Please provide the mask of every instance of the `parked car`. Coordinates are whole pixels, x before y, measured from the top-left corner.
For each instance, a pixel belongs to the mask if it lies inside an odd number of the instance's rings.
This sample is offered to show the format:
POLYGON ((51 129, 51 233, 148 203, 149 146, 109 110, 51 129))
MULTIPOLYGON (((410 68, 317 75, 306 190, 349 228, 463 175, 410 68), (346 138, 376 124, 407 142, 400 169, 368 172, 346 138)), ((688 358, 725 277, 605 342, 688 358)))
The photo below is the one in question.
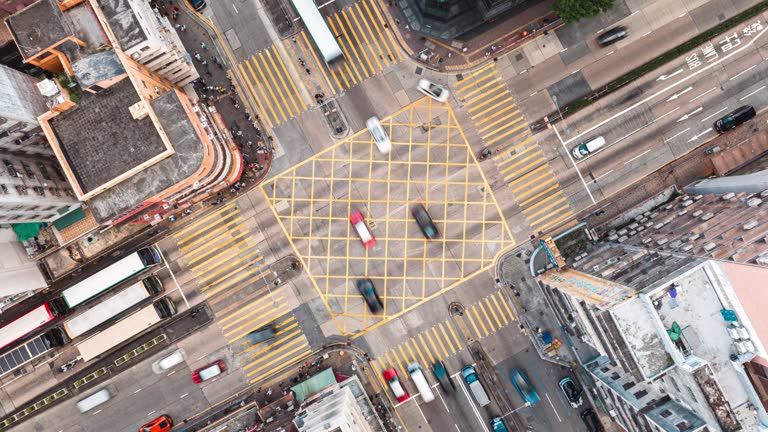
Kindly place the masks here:
POLYGON ((425 207, 421 204, 416 204, 411 207, 411 212, 423 234, 428 239, 435 239, 439 237, 439 231, 425 207))
POLYGON ((738 108, 719 119, 715 122, 713 126, 716 131, 721 134, 733 129, 742 124, 755 117, 756 113, 755 109, 752 106, 746 105, 738 108))
POLYGON ((494 417, 490 422, 492 429, 493 432, 508 432, 508 430, 501 417, 494 417))
POLYGON ((167 432, 171 430, 173 426, 173 421, 171 417, 167 415, 163 415, 140 427, 138 432, 167 432))
POLYGON ((382 154, 388 154, 391 150, 391 142, 386 132, 379 119, 375 116, 370 118, 366 121, 366 125, 377 147, 382 154))
POLYGON ((476 371, 471 365, 467 365, 462 368, 461 372, 475 400, 481 408, 490 404, 490 400, 485 390, 480 381, 476 371))
POLYGON ((583 411, 580 416, 582 420, 587 428, 588 432, 604 432, 604 429, 596 413, 590 408, 583 411))
POLYGON ((192 378, 195 383, 199 384, 220 375, 226 371, 226 365, 222 360, 218 360, 212 363, 194 371, 192 375, 192 378))
POLYGON ((417 85, 417 90, 431 98, 439 102, 446 102, 449 95, 449 91, 442 86, 425 79, 420 79, 417 85))
POLYGON ((536 390, 525 373, 520 369, 514 369, 511 373, 510 378, 513 385, 524 401, 530 405, 534 405, 540 401, 540 398, 536 390))
POLYGON ((383 371, 383 377, 387 382, 390 388, 394 394, 398 402, 403 402, 408 399, 409 399, 410 395, 409 394, 402 385, 400 381, 397 373, 394 368, 390 368, 383 371))
POLYGON ((578 408, 583 403, 582 394, 582 389, 580 389, 570 377, 565 377, 559 381, 559 385, 562 391, 573 408, 578 408))
POLYGON ((455 390, 455 385, 453 381, 450 377, 444 364, 441 360, 436 360, 432 365, 433 372, 441 386, 446 394, 452 394, 455 390))
POLYGON ((188 0, 189 3, 194 10, 199 11, 203 9, 206 5, 206 4, 205 0, 188 0))
POLYGON ((597 41, 601 47, 605 47, 610 45, 628 36, 628 32, 627 28, 623 26, 619 26, 608 30, 598 36, 597 41))
POLYGON ((376 245, 376 240, 366 223, 365 218, 362 213, 358 210, 353 210, 350 215, 350 222, 353 226, 365 248, 370 248, 376 245))
POLYGON ((378 295, 371 279, 358 279, 357 282, 357 287, 359 291, 365 300, 372 313, 377 313, 383 309, 383 305, 378 295))

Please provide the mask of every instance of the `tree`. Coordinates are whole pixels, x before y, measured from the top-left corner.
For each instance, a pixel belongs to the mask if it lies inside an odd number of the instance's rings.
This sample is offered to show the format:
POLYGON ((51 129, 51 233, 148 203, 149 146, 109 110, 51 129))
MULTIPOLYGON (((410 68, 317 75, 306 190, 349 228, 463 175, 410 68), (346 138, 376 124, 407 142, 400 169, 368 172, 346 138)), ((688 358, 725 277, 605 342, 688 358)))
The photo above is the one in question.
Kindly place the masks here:
POLYGON ((554 12, 566 23, 570 23, 578 21, 583 18, 588 18, 593 17, 602 12, 604 12, 613 7, 615 0, 555 0, 553 8, 554 12))

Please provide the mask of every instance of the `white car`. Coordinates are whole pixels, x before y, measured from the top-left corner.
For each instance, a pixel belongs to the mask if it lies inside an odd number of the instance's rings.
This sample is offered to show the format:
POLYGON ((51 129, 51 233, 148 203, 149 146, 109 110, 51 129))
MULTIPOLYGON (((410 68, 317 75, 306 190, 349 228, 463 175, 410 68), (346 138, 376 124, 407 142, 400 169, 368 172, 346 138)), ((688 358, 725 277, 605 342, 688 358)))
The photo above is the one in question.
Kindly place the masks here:
POLYGON ((388 136, 379 119, 375 116, 370 118, 366 121, 366 125, 377 147, 382 154, 388 154, 391 150, 391 142, 388 136))
POLYGON ((418 81, 417 89, 424 94, 439 102, 446 102, 449 95, 449 91, 444 87, 425 79, 422 79, 418 81))

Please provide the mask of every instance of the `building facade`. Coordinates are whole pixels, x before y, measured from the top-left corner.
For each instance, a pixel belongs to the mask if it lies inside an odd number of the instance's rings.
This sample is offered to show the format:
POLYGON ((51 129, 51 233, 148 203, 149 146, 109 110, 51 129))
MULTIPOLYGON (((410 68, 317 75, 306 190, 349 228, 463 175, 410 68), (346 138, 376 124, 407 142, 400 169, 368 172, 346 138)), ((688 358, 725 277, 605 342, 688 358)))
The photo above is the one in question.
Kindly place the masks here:
POLYGON ((45 97, 41 94, 36 85, 38 80, 33 77, 0 64, 0 118, 0 151, 53 156, 53 152, 47 142, 38 122, 37 117, 48 110, 45 97))
POLYGON ((339 432, 373 432, 362 412, 350 387, 341 387, 335 383, 305 402, 302 407, 296 414, 294 424, 299 432, 324 432, 328 431, 339 432))

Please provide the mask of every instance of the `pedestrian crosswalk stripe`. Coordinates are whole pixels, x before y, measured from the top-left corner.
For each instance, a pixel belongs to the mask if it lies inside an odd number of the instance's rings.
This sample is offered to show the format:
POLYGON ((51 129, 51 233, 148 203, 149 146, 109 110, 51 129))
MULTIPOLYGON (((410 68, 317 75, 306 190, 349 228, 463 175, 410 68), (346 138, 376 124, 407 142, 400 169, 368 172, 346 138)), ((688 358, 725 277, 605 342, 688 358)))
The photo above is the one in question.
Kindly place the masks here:
POLYGON ((191 237, 185 234, 212 219, 219 217, 223 213, 230 210, 235 206, 235 202, 232 202, 201 218, 183 227, 171 235, 176 239, 178 244, 184 243, 186 241, 191 237), (182 237, 186 238, 187 240, 177 240, 182 237))
MULTIPOLYGON (((507 106, 507 107, 497 111, 495 115, 500 115, 512 110, 511 112, 491 123, 485 126, 478 129, 479 132, 484 132, 493 127, 505 122, 508 124, 515 124, 521 121, 524 121, 524 117, 520 115, 520 110, 513 106, 507 106), (515 118, 509 121, 509 119, 517 115, 519 116, 515 118)), ((493 116, 485 119, 485 121, 492 120, 493 116)), ((484 121, 477 121, 478 125, 483 124, 484 121)), ((482 136, 483 140, 488 136, 482 136)))
MULTIPOLYGON (((222 274, 227 272, 233 269, 243 269, 239 267, 245 260, 254 256, 260 256, 260 252, 258 249, 254 249, 253 251, 237 260, 238 261, 233 261, 226 265, 219 266, 219 270, 211 272, 206 272, 207 277, 202 277, 198 279, 201 282, 206 282, 211 280, 222 274)), ((223 279, 229 276, 229 274, 222 276, 223 279)))
POLYGON ((244 228, 246 223, 241 217, 237 217, 228 221, 224 224, 220 225, 206 233, 205 235, 201 236, 194 241, 184 246, 179 247, 179 251, 186 252, 196 245, 202 242, 209 241, 227 231, 235 231, 244 228), (232 226, 237 223, 239 225, 232 226))
MULTIPOLYGON (((219 322, 222 329, 225 330, 239 323, 244 320, 248 319, 252 316, 258 314, 266 309, 270 308, 274 309, 274 304, 285 300, 283 296, 281 296, 274 299, 274 300, 269 297, 265 297, 255 304, 260 304, 263 300, 264 303, 258 307, 250 309, 242 309, 239 310, 235 313, 230 314, 220 319, 219 322), (243 315, 239 313, 245 310, 249 311, 243 315), (235 319, 230 322, 229 323, 230 319, 235 319), (221 325, 221 324, 228 322, 227 324, 221 325)), ((262 317, 261 315, 256 318, 262 317)))
POLYGON ((434 358, 429 350, 429 348, 424 341, 423 334, 424 333, 422 333, 418 335, 419 340, 421 344, 421 347, 423 347, 429 357, 430 363, 434 363, 434 358))
POLYGON ((454 90, 457 94, 462 92, 472 84, 475 82, 469 80, 480 74, 484 73, 494 66, 491 62, 489 64, 468 75, 463 77, 463 81, 454 86, 454 90))
POLYGON ((494 308, 491 306, 490 299, 487 297, 485 300, 485 302, 491 312, 491 314, 493 317, 497 325, 497 329, 499 329, 503 326, 499 319, 494 308))
POLYGON ((231 236, 225 241, 216 245, 216 248, 212 248, 210 244, 204 245, 197 249, 189 252, 189 255, 193 255, 193 257, 187 260, 188 264, 193 264, 198 262, 220 250, 239 239, 248 235, 248 231, 243 231, 231 236), (201 251, 205 251, 205 252, 198 254, 201 251))
MULTIPOLYGON (((309 346, 305 341, 292 349, 283 353, 283 355, 276 357, 272 360, 246 373, 246 376, 250 378, 262 371, 266 369, 274 366, 283 362, 288 358, 301 358, 311 353, 309 346), (295 355, 303 350, 305 351, 300 355, 295 355)), ((285 345, 283 348, 287 348, 289 346, 294 345, 294 342, 300 342, 302 339, 293 339, 290 343, 285 345)), ((258 382, 258 379, 252 379, 250 383, 258 382)), ((263 378, 264 374, 259 378, 263 378)), ((250 364, 245 367, 252 365, 250 364)))
POLYGON ((446 343, 450 349, 451 352, 454 352, 458 351, 458 347, 454 347, 454 346, 451 340, 448 336, 442 322, 440 323, 439 324, 440 330, 446 343))

